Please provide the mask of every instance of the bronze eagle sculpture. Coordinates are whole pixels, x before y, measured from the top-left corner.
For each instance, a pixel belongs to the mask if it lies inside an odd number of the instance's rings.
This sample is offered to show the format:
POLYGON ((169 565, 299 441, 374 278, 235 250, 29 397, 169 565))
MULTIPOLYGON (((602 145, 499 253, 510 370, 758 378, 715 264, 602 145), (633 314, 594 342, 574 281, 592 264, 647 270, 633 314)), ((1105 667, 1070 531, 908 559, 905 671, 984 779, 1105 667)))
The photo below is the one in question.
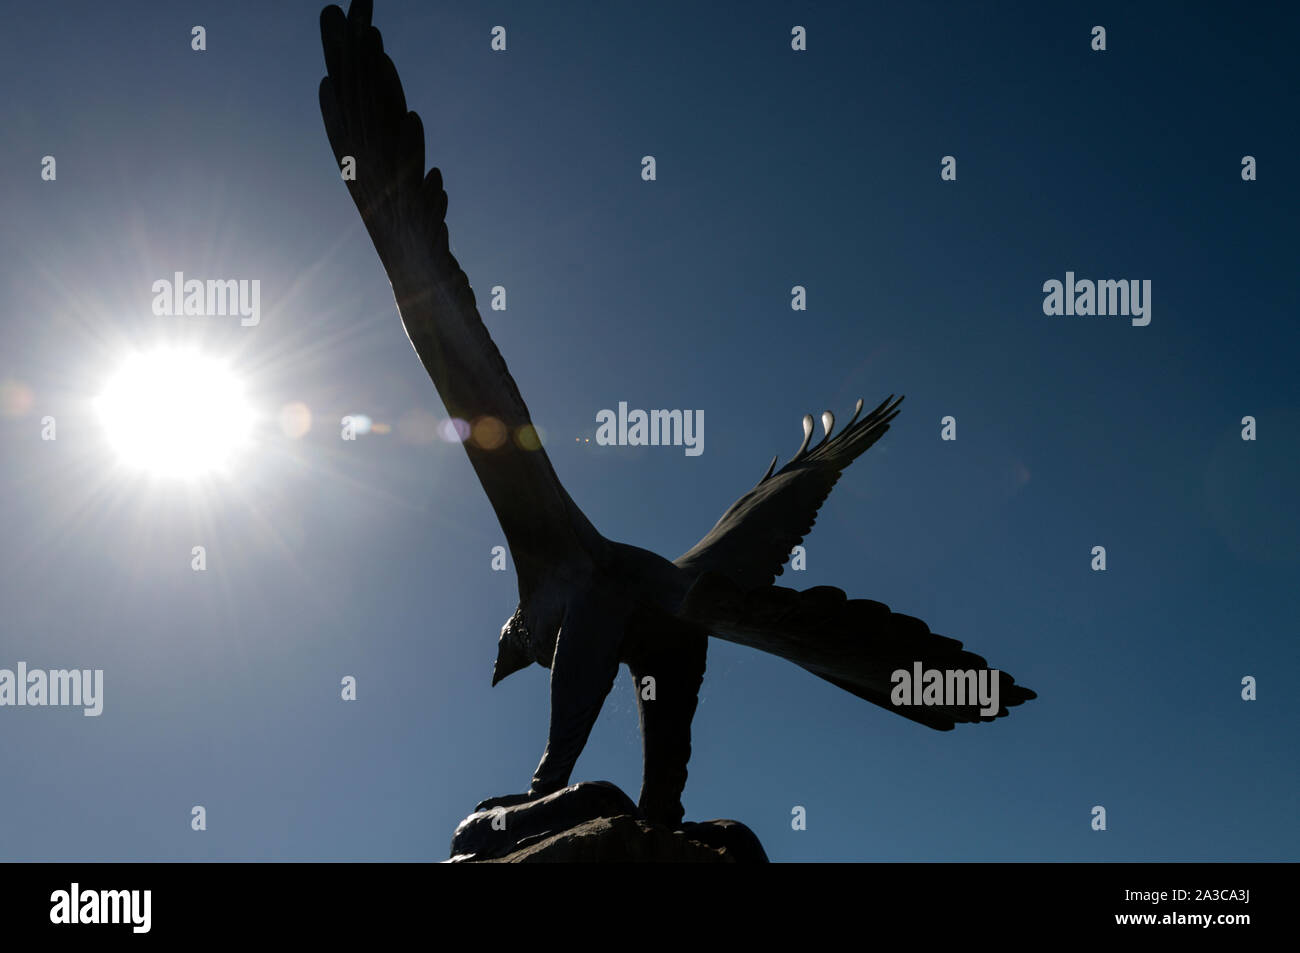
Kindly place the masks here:
POLYGON ((831 413, 822 414, 824 436, 813 446, 813 417, 805 416, 803 444, 780 470, 775 458, 760 481, 732 505, 704 538, 675 561, 601 536, 566 492, 533 429, 528 409, 477 311, 475 295, 449 247, 446 194, 439 169, 425 170, 425 136, 421 119, 407 105, 401 82, 372 21, 370 0, 353 0, 347 15, 331 4, 319 20, 328 75, 320 83, 319 101, 329 141, 340 167, 350 162, 355 175, 344 178, 390 281, 403 326, 450 416, 469 422, 487 421, 508 440, 461 441, 505 534, 517 570, 519 605, 501 630, 492 684, 534 662, 550 669, 549 739, 527 793, 491 799, 480 806, 515 804, 565 788, 622 662, 638 687, 653 678, 654 692, 637 691, 643 750, 643 778, 638 807, 647 820, 679 825, 693 723, 710 635, 780 656, 861 698, 939 731, 959 722, 991 721, 1036 695, 952 639, 932 633, 922 621, 825 585, 800 591, 773 585, 794 548, 803 540, 843 469, 887 432, 902 399, 889 398, 863 416, 861 399, 850 422, 836 435, 831 413), (900 699, 898 672, 973 672, 979 669, 994 682, 991 708, 972 696, 944 697, 900 699))

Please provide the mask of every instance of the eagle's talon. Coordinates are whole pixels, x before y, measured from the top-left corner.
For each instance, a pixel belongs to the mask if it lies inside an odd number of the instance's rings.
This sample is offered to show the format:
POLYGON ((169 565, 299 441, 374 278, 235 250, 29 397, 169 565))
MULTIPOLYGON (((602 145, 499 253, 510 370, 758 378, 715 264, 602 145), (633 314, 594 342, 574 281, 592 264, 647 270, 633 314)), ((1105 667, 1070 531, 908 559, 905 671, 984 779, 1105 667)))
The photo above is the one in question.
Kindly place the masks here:
POLYGON ((480 802, 475 808, 475 812, 489 811, 498 808, 507 808, 536 799, 537 795, 529 793, 522 793, 491 797, 480 802))

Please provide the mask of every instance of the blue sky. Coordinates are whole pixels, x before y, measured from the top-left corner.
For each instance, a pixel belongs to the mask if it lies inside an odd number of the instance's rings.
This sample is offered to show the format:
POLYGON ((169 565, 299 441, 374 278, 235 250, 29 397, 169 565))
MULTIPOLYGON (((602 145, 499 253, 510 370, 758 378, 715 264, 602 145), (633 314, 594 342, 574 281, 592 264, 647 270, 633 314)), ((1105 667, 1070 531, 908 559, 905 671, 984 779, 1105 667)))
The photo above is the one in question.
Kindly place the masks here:
MULTIPOLYGON (((1296 860, 1298 533, 1295 232, 1295 11, 1160 4, 947 5, 423 4, 379 1, 375 16, 448 188, 451 242, 566 487, 603 534, 674 558, 695 543, 768 464, 798 448, 801 415, 907 394, 893 430, 843 475, 806 543, 808 567, 783 585, 833 585, 923 619, 1040 694, 1005 720, 939 734, 865 703, 776 658, 713 640, 685 796, 688 820, 731 816, 753 827, 774 860, 1296 860), (596 446, 595 415, 618 406, 703 410, 706 450, 596 446), (1042 284, 1066 275, 1152 281, 1152 319, 1044 315, 1042 284), (508 310, 487 310, 487 288, 506 286, 508 310), (807 26, 808 51, 790 51, 792 25, 807 26), (508 52, 488 49, 495 24, 507 27, 508 52), (1241 181, 1241 156, 1257 157, 1258 181, 1241 181), (939 180, 943 155, 957 157, 957 181, 939 180), (641 181, 641 156, 656 156, 657 181, 641 181), (1089 49, 1094 24, 1107 27, 1107 51, 1089 49), (795 284, 807 287, 808 311, 790 310, 795 284), (939 439, 943 416, 957 418, 957 441, 939 439), (1258 678, 1258 701, 1240 699, 1245 675, 1258 678), (1107 571, 1090 570, 1093 546, 1106 546, 1107 571), (1107 808, 1107 831, 1090 829, 1093 805, 1107 808), (1257 418, 1257 440, 1240 439, 1244 415, 1257 418)), ((537 666, 489 688, 497 631, 516 606, 515 575, 489 567, 502 534, 461 448, 426 434, 445 411, 403 333, 383 271, 335 169, 317 106, 319 2, 30 6, 1 34, 0 189, 0 380, 7 396, 0 422, 0 667, 103 668, 105 712, 0 707, 0 857, 19 860, 442 860, 453 828, 482 797, 523 790, 546 741, 547 673, 537 666), (181 340, 234 362, 260 415, 255 442, 231 479, 178 484, 119 472, 90 403, 127 352, 181 340), (261 322, 154 316, 150 285, 174 274, 261 280, 261 322), (292 440, 276 419, 293 400, 312 409, 312 430, 292 440), (345 443, 337 422, 355 412, 393 428, 345 443), (342 676, 357 677, 358 701, 339 699, 342 676), (190 50, 192 25, 207 27, 207 51, 190 50), (191 806, 206 807, 208 830, 190 830, 191 806), (207 547, 207 571, 190 570, 193 545, 207 547), (45 154, 58 160, 54 183, 39 177, 45 154), (39 438, 45 415, 57 419, 57 440, 39 438)), ((622 674, 573 776, 639 788, 641 758, 631 682, 622 674)))

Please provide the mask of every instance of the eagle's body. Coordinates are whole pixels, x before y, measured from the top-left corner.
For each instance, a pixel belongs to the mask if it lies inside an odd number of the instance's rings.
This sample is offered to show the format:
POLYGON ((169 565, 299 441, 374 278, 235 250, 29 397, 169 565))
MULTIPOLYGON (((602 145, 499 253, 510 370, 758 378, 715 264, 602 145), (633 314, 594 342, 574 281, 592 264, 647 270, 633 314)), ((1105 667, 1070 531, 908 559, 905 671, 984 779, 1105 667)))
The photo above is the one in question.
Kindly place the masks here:
POLYGON ((392 284, 405 329, 451 416, 506 432, 505 442, 466 440, 464 446, 506 535, 519 576, 520 606, 502 629, 493 683, 536 661, 552 671, 549 741, 528 793, 483 803, 509 803, 564 787, 622 663, 632 672, 641 717, 644 763, 640 808, 652 820, 680 822, 692 724, 710 635, 779 655, 865 700, 939 730, 1008 714, 1006 709, 1036 696, 1004 673, 997 675, 1000 703, 996 715, 982 714, 977 703, 901 708, 891 702, 891 674, 901 669, 986 669, 985 660, 877 601, 847 599, 841 590, 820 586, 801 592, 772 585, 794 547, 810 531, 818 510, 843 470, 887 431, 901 401, 889 398, 860 419, 863 402, 838 436, 830 413, 823 414, 824 438, 812 447, 813 420, 805 417, 803 446, 780 471, 773 464, 755 487, 739 499, 697 545, 675 561, 602 537, 565 491, 538 441, 523 399, 478 314, 472 290, 449 248, 445 218, 447 197, 437 168, 424 172, 424 130, 418 115, 407 111, 401 84, 371 20, 370 0, 353 0, 348 16, 332 5, 322 12, 321 27, 328 73, 320 88, 321 109, 336 159, 353 158, 356 175, 347 184, 392 284))

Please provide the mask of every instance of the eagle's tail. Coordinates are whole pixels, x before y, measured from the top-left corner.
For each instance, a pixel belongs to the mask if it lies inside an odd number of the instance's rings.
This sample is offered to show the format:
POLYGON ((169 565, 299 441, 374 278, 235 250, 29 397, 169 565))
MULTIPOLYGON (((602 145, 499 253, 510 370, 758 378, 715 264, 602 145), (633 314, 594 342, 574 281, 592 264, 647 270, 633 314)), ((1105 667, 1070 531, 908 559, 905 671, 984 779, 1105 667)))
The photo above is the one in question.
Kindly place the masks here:
POLYGON ((950 730, 955 723, 989 721, 1008 715, 1008 709, 1035 698, 1037 693, 1017 683, 1009 674, 989 669, 985 658, 963 649, 961 642, 931 632, 922 620, 890 611, 883 603, 861 599, 849 600, 839 588, 822 586, 801 591, 773 586, 746 591, 719 574, 704 573, 690 590, 679 612, 685 618, 720 638, 783 657, 854 695, 937 730, 950 730))

